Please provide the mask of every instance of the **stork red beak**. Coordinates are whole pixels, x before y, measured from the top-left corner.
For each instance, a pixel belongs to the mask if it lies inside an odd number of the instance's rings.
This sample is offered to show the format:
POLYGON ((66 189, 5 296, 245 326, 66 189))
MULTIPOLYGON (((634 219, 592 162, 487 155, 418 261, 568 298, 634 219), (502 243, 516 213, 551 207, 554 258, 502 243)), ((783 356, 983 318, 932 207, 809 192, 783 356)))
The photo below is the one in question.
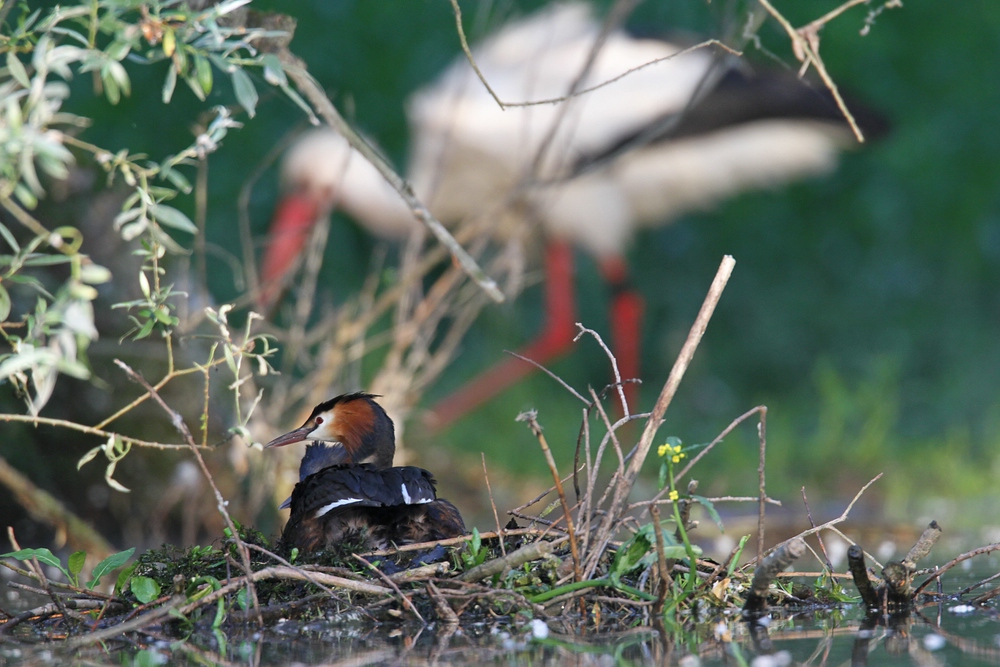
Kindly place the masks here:
POLYGON ((277 437, 267 444, 264 448, 278 447, 296 443, 306 440, 310 434, 316 427, 313 425, 306 425, 277 437))

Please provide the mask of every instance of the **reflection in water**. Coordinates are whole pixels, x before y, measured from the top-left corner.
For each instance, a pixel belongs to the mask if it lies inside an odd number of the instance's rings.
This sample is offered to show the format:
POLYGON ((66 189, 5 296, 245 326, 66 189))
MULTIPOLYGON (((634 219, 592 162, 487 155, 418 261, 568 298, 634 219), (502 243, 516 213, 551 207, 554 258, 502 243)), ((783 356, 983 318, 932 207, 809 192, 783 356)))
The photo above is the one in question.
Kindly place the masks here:
POLYGON ((369 622, 282 621, 259 632, 197 633, 186 641, 153 633, 142 635, 143 640, 127 645, 121 642, 64 656, 50 642, 39 646, 0 644, 0 664, 53 664, 68 661, 84 661, 94 664, 175 664, 268 666, 292 664, 345 666, 506 664, 599 666, 624 665, 680 665, 687 667, 742 664, 764 667, 792 665, 908 665, 1000 665, 1000 617, 995 608, 980 608, 970 613, 955 601, 925 607, 911 615, 866 616, 854 605, 822 612, 785 614, 780 609, 753 621, 726 614, 699 624, 697 633, 686 633, 668 626, 657 629, 645 626, 618 633, 579 634, 572 619, 548 619, 548 636, 525 618, 512 623, 509 618, 457 627, 433 624, 425 628, 413 623, 373 625, 369 622))

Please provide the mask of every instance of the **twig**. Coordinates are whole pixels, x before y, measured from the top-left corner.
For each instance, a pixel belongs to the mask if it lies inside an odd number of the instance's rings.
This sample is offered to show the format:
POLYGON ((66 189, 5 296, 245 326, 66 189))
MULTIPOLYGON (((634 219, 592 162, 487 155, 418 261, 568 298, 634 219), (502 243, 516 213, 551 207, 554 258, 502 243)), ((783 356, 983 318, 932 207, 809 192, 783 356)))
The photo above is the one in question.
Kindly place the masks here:
MULTIPOLYGON (((253 572, 250 559, 249 551, 239 536, 239 532, 226 508, 227 502, 222 495, 211 474, 182 416, 168 405, 154 388, 138 373, 119 359, 114 359, 114 363, 120 367, 130 378, 145 388, 153 398, 170 417, 171 422, 187 444, 214 493, 217 504, 217 509, 229 528, 241 559, 241 564, 247 577, 248 589, 253 608, 259 612, 259 604, 252 576, 253 572)), ((258 624, 263 627, 263 618, 258 614, 258 624)))
POLYGON ((450 565, 446 560, 417 567, 411 568, 389 575, 389 579, 398 584, 405 584, 445 575, 450 569, 450 565))
POLYGON ((554 547, 566 540, 568 538, 561 538, 553 541, 540 541, 525 545, 503 557, 486 562, 471 569, 461 575, 458 579, 464 582, 475 582, 520 566, 527 562, 541 558, 550 553, 554 547))
POLYGON ((593 551, 586 573, 589 577, 596 567, 604 546, 611 537, 611 527, 619 519, 621 511, 650 449, 656 433, 698 346, 735 265, 735 260, 727 255, 723 259, 703 304, 663 388, 657 400, 624 476, 618 481, 609 508, 598 529, 600 548, 593 551))
POLYGON ((410 599, 401 591, 396 583, 388 576, 377 568, 369 561, 357 554, 352 554, 352 557, 359 561, 371 570, 381 579, 389 585, 399 596, 405 608, 412 612, 417 619, 426 627, 426 622, 410 599))
MULTIPOLYGON (((640 65, 630 68, 618 75, 597 84, 560 97, 539 100, 512 102, 501 100, 479 68, 478 64, 469 46, 462 24, 462 14, 457 0, 450 0, 456 20, 456 29, 463 52, 470 65, 480 81, 497 104, 502 110, 511 107, 524 107, 556 104, 564 102, 575 97, 581 96, 612 84, 634 73, 659 63, 677 58, 697 50, 711 46, 716 46, 736 56, 744 55, 715 39, 710 39, 663 57, 653 59, 640 65)), ((867 2, 870 0, 853 0, 857 2, 867 2)))
POLYGON ((941 536, 942 530, 936 521, 931 521, 918 540, 910 550, 902 562, 909 570, 916 570, 916 563, 928 555, 941 536))
MULTIPOLYGON (((398 553, 420 550, 426 550, 438 546, 450 546, 467 542, 473 539, 471 534, 457 537, 419 543, 406 544, 391 549, 379 550, 360 554, 365 557, 394 555, 398 553)), ((508 529, 497 532, 480 532, 480 539, 496 538, 502 538, 509 536, 528 535, 539 535, 545 531, 531 528, 508 529)))
MULTIPOLYGON (((883 473, 879 473, 861 488, 857 494, 852 499, 840 516, 825 523, 802 532, 795 537, 803 539, 808 536, 823 530, 833 530, 853 544, 853 542, 834 527, 846 520, 853 507, 867 489, 875 482, 882 477, 883 473)), ((760 562, 757 558, 746 565, 748 565, 760 562)), ((771 547, 765 554, 769 553, 778 547, 771 547)))
POLYGON ((766 428, 766 421, 767 409, 765 405, 759 412, 758 434, 759 440, 759 465, 758 469, 759 485, 759 503, 757 553, 757 562, 761 562, 761 559, 764 547, 765 515, 766 500, 765 481, 766 428))
POLYGON ((178 608, 185 600, 184 595, 175 595, 166 603, 146 613, 131 620, 69 639, 65 645, 68 649, 98 642, 142 628, 161 618, 169 615, 173 610, 178 608))
POLYGON ((798 58, 806 67, 810 64, 814 67, 833 97, 836 103, 859 143, 863 143, 865 139, 857 123, 840 94, 837 86, 828 72, 814 45, 819 46, 815 40, 806 39, 800 31, 796 31, 787 19, 776 10, 769 0, 759 0, 760 4, 769 12, 782 27, 788 35, 792 42, 793 50, 798 58))
POLYGON ((71 422, 66 420, 26 415, 2 413, 0 417, 0 422, 17 422, 30 423, 36 426, 41 424, 64 428, 107 439, 113 436, 119 438, 125 443, 137 446, 163 450, 178 449, 187 449, 189 445, 181 443, 160 443, 141 440, 110 431, 71 422))
POLYGON ((439 616, 443 623, 454 626, 459 624, 459 617, 438 589, 433 582, 428 582, 426 588, 428 595, 432 601, 439 616))
MULTIPOLYGON (((585 327, 580 323, 575 323, 579 331, 573 339, 574 344, 584 335, 589 333, 597 342, 605 353, 611 364, 615 381, 614 386, 617 391, 622 408, 623 414, 626 419, 630 414, 629 407, 625 396, 624 387, 618 365, 617 359, 597 332, 591 329, 585 327)), ((599 402, 595 397, 595 403, 599 402)))
POLYGON ((856 543, 848 549, 847 555, 849 567, 854 583, 860 594, 863 602, 868 610, 878 609, 879 605, 878 597, 869 577, 867 569, 865 565, 863 550, 856 543))
POLYGON ((962 562, 976 556, 1000 550, 1000 543, 993 543, 962 554, 958 556, 939 568, 913 591, 913 596, 919 595, 929 584, 938 579, 947 571, 962 562))
POLYGON ((766 558, 761 561, 755 571, 750 590, 743 608, 744 612, 754 613, 763 609, 766 603, 769 587, 778 574, 801 556, 806 550, 805 540, 796 537, 781 544, 766 558))
POLYGON ((582 574, 577 542, 571 513, 553 456, 538 422, 534 411, 527 411, 517 416, 516 421, 526 421, 529 427, 538 440, 554 480, 556 489, 562 506, 568 532, 575 577, 577 581, 582 581, 582 574))
POLYGON ((766 410, 766 406, 760 405, 749 410, 731 422, 718 436, 696 455, 675 475, 674 479, 675 485, 695 465, 740 424, 751 416, 760 412, 766 410))
POLYGON ((662 533, 662 529, 659 508, 653 505, 648 509, 653 519, 654 530, 656 537, 655 543, 657 554, 657 561, 660 584, 655 604, 653 610, 655 615, 660 616, 662 613, 667 594, 672 584, 672 578, 669 573, 665 555, 665 545, 662 533))
POLYGON ((513 357, 530 364, 547 375, 558 383, 570 393, 586 405, 590 406, 590 402, 560 377, 545 366, 534 360, 512 351, 508 350, 504 350, 505 353, 513 357))
MULTIPOLYGON (((501 532, 501 527, 499 521, 498 512, 494 500, 486 466, 485 458, 485 454, 481 451, 481 458, 485 482, 487 486, 488 494, 494 516, 497 533, 501 532)), ((504 540, 499 539, 502 555, 506 556, 506 550, 504 540)))
MULTIPOLYGON (((816 537, 823 555, 825 566, 830 573, 833 573, 834 569, 832 562, 829 556, 822 538, 821 534, 817 533, 816 537)), ((811 527, 815 528, 815 523, 812 516, 805 489, 805 485, 801 489, 802 498, 807 513, 807 517, 811 527)))
MULTIPOLYGON (((318 585, 332 586, 359 593, 378 596, 386 596, 392 594, 392 589, 367 582, 357 581, 325 573, 304 571, 300 568, 284 566, 273 566, 254 572, 251 579, 255 582, 271 579, 287 579, 304 581, 318 585)), ((183 614, 187 614, 194 610, 207 605, 246 586, 248 582, 244 575, 228 582, 218 589, 193 602, 178 609, 183 614)))
POLYGON ((309 101, 326 123, 343 136, 349 144, 374 166, 385 179, 400 195, 409 207, 418 221, 425 225, 440 243, 444 245, 473 281, 496 302, 503 302, 505 298, 493 279, 489 277, 475 261, 415 195, 409 183, 402 179, 388 164, 343 118, 321 88, 309 74, 305 63, 286 48, 280 48, 276 54, 284 67, 286 74, 309 101))

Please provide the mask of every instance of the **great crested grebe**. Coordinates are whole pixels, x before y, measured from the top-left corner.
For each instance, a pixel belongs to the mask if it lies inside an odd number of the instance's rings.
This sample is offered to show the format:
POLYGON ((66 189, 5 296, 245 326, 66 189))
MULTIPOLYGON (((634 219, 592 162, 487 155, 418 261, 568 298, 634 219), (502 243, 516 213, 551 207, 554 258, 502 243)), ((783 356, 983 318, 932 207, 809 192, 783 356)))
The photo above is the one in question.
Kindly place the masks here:
POLYGON ((341 548, 344 543, 379 550, 397 544, 431 541, 460 536, 466 532, 461 515, 453 504, 436 496, 436 480, 427 470, 411 466, 391 467, 396 445, 393 422, 370 393, 357 392, 338 396, 317 406, 302 426, 272 440, 266 447, 276 447, 311 440, 300 465, 300 481, 282 507, 290 507, 291 514, 282 534, 282 542, 287 546, 309 551, 341 548))

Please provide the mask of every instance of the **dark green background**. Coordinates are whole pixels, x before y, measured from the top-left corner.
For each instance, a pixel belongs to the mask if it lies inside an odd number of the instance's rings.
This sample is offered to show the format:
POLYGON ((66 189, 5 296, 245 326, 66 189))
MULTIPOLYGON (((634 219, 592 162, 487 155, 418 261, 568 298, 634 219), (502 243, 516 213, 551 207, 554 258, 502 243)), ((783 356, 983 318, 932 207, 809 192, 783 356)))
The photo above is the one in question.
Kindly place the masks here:
MULTIPOLYGON (((844 499, 877 472, 889 473, 876 489, 875 498, 968 497, 993 492, 1000 469, 1000 344, 1000 130, 996 127, 1000 105, 1000 4, 973 0, 957 3, 910 2, 881 16, 867 37, 858 36, 868 8, 854 8, 823 31, 821 53, 838 84, 891 119, 890 136, 845 156, 835 175, 772 192, 750 193, 641 236, 629 255, 639 288, 646 298, 643 408, 651 407, 723 254, 733 254, 738 265, 662 431, 692 443, 708 441, 743 411, 761 403, 769 405, 769 488, 791 500, 805 484, 816 497, 844 499)), ((299 17, 293 49, 356 125, 381 145, 399 166, 405 164, 407 133, 403 104, 408 94, 432 80, 459 50, 450 7, 445 0, 399 2, 317 0, 253 5, 299 17)), ((579 422, 579 405, 545 378, 535 376, 430 443, 415 438, 412 448, 453 447, 518 471, 545 472, 534 438, 512 418, 523 408, 536 407, 558 460, 569 461, 579 422)), ((94 97, 75 108, 98 121, 85 137, 99 144, 163 156, 190 142, 190 130, 175 119, 193 117, 201 104, 181 85, 170 108, 158 100, 166 63, 152 68, 129 67, 135 79, 134 94, 115 108, 94 97)), ((237 248, 236 199, 239 188, 272 145, 304 120, 302 112, 256 77, 263 102, 244 130, 232 133, 210 163, 208 241, 224 248, 237 248)), ((540 290, 536 285, 515 303, 488 309, 467 339, 462 355, 423 402, 426 406, 531 337, 541 327, 540 290)), ((326 297, 343 300, 361 285, 375 244, 344 216, 333 226, 322 281, 326 297)), ((706 492, 748 493, 756 488, 756 432, 746 425, 703 464, 699 476, 706 492)), ((631 20, 645 31, 718 32, 719 3, 646 1, 631 20)), ((610 376, 595 344, 587 342, 552 368, 576 387, 602 386, 610 376)), ((579 256, 581 321, 605 334, 607 293, 588 257, 579 256)), ((482 21, 474 2, 465 2, 466 24, 472 37, 539 3, 493 2, 493 16, 482 21)), ((251 209, 256 232, 263 235, 277 193, 276 172, 272 168, 254 191, 251 209)), ((796 26, 817 17, 838 2, 778 3, 796 26)), ((792 64, 788 41, 771 21, 760 31, 767 47, 792 64)), ((220 302, 237 296, 231 276, 222 268, 210 275, 211 289, 220 302)), ((233 103, 231 87, 218 73, 212 103, 233 103)))

